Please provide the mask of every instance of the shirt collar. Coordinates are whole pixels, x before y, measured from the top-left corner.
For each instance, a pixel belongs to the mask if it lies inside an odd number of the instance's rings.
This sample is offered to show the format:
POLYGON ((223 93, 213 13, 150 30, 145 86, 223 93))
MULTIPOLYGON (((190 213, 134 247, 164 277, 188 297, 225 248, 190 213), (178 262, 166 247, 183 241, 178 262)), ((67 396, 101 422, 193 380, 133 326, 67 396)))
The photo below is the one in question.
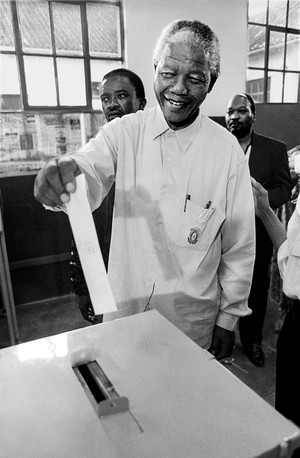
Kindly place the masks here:
POLYGON ((153 140, 156 138, 161 135, 169 129, 169 127, 167 123, 159 106, 157 106, 156 109, 156 111, 153 123, 153 140))
POLYGON ((153 127, 153 140, 168 131, 175 132, 178 140, 182 148, 182 150, 186 150, 190 145, 193 141, 196 136, 199 132, 202 118, 202 115, 199 111, 199 114, 193 123, 185 128, 175 131, 169 128, 167 123, 159 106, 156 106, 156 114, 154 118, 153 127))
POLYGON ((200 130, 202 116, 199 114, 193 123, 186 127, 182 129, 175 131, 177 138, 182 150, 182 152, 185 152, 189 147, 192 143, 197 135, 199 134, 200 130))

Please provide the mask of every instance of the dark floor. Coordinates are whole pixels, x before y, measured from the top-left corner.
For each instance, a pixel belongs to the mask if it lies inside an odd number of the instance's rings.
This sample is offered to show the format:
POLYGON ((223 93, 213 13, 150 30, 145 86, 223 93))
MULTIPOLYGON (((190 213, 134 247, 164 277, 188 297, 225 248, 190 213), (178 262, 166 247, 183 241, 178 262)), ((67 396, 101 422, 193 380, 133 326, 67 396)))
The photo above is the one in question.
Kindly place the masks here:
MULTIPOLYGON (((82 318, 76 300, 75 296, 66 296, 56 300, 46 301, 42 303, 20 306, 17 307, 17 318, 19 330, 20 342, 21 343, 91 325, 82 318)), ((273 327, 280 316, 280 313, 277 306, 270 302, 268 308, 264 331, 264 338, 263 347, 266 358, 266 362, 264 368, 258 368, 253 365, 244 354, 237 335, 237 340, 232 363, 225 366, 251 388, 261 396, 269 403, 274 406, 276 346, 277 335, 273 327)), ((5 314, 0 314, 0 348, 10 346, 10 338, 5 314)))

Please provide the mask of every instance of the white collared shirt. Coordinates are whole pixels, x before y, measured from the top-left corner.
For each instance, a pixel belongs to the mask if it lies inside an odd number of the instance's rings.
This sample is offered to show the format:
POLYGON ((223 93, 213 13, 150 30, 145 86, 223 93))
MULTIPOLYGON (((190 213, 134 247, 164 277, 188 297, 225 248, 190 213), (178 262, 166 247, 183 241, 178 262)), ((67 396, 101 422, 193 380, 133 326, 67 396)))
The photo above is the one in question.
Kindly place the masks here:
POLYGON ((277 256, 280 274, 283 280, 283 291, 287 297, 295 299, 300 299, 300 196, 299 194, 295 210, 288 224, 287 235, 287 239, 279 248, 277 256))
POLYGON ((252 145, 250 145, 252 144, 248 145, 245 156, 246 156, 248 162, 248 164, 250 159, 251 149, 252 145))
POLYGON ((173 131, 168 127, 159 106, 114 120, 101 128, 95 139, 90 141, 83 150, 73 156, 81 169, 86 174, 92 210, 98 206, 115 178, 116 182, 115 204, 109 265, 109 279, 119 311, 104 318, 109 319, 138 313, 150 308, 156 309, 204 348, 209 348, 215 323, 229 330, 234 330, 239 317, 250 313, 247 303, 251 283, 255 249, 254 206, 247 161, 236 139, 226 130, 200 113, 193 124, 182 130, 173 131))

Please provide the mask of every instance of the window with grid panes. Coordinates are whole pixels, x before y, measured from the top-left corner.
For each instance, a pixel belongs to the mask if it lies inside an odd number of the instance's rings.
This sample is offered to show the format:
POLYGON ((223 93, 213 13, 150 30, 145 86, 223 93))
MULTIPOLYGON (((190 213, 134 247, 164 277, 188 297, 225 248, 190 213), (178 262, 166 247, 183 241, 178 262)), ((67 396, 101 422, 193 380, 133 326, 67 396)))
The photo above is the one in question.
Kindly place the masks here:
POLYGON ((285 103, 299 103, 300 98, 300 0, 248 0, 248 59, 247 82, 247 90, 253 97, 256 102, 285 103))
POLYGON ((42 1, 0 1, 0 48, 1 70, 0 91, 2 111, 17 110, 50 110, 69 109, 87 111, 100 108, 98 87, 104 74, 113 69, 123 65, 122 14, 122 7, 120 2, 116 0, 104 1, 42 1))

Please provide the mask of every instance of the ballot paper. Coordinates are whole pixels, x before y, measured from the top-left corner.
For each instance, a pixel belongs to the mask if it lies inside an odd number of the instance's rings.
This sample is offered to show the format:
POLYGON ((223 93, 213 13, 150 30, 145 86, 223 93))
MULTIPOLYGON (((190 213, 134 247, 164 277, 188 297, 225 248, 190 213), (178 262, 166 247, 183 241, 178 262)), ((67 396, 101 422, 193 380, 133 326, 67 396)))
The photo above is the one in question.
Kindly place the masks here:
POLYGON ((76 191, 70 194, 70 200, 66 205, 68 215, 83 271, 93 307, 96 315, 116 311, 117 309, 108 279, 92 215, 87 195, 86 183, 84 174, 80 174, 76 179, 76 191))

